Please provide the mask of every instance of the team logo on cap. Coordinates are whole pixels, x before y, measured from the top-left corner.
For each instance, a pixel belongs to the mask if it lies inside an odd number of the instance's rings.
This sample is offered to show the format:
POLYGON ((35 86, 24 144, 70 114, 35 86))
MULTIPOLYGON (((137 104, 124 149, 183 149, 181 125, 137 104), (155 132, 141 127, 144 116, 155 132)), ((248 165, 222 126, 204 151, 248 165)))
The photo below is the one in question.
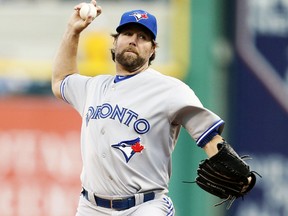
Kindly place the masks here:
POLYGON ((123 141, 117 144, 111 145, 111 147, 115 148, 121 151, 125 157, 127 164, 129 161, 135 153, 141 153, 144 148, 144 146, 140 144, 140 139, 139 137, 133 140, 123 141))
POLYGON ((147 13, 143 13, 135 12, 130 15, 128 16, 134 16, 137 21, 137 22, 142 19, 148 19, 148 17, 147 13))

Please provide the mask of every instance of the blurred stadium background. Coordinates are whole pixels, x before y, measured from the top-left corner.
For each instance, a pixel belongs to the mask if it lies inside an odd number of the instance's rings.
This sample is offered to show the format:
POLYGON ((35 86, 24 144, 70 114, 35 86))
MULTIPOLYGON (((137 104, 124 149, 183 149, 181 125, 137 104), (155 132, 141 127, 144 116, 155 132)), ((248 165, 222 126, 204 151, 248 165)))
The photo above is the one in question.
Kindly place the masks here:
MULTIPOLYGON (((164 73, 181 79, 192 87, 205 106, 217 113, 227 122, 224 135, 240 154, 249 154, 254 159, 249 162, 252 169, 258 171, 263 177, 252 192, 242 200, 237 200, 229 211, 225 210, 225 206, 213 207, 220 200, 203 191, 194 184, 183 184, 185 180, 194 180, 198 164, 206 155, 196 146, 183 129, 173 156, 173 172, 170 187, 170 194, 173 199, 178 216, 288 216, 288 157, 287 139, 286 135, 288 128, 288 49, 288 0, 126 0, 98 0, 104 11, 82 35, 79 50, 79 68, 82 74, 94 76, 103 73, 114 74, 114 66, 110 56, 111 40, 110 33, 114 33, 122 12, 130 9, 141 8, 149 11, 157 16, 159 27, 157 57, 152 66, 164 73)), ((70 216, 75 215, 78 199, 81 188, 79 180, 81 165, 79 140, 80 118, 74 110, 63 102, 56 100, 52 95, 50 87, 51 68, 54 57, 73 7, 81 1, 63 0, 0 0, 0 187, 0 216, 70 216)))

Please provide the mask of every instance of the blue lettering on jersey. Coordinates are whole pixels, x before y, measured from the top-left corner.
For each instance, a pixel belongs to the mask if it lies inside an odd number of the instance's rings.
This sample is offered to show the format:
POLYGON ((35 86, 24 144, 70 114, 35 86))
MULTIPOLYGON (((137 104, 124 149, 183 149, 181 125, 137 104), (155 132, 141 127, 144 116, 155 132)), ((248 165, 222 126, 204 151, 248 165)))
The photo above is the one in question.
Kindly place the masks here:
POLYGON ((132 126, 135 131, 139 134, 143 134, 147 133, 150 129, 150 125, 148 121, 147 120, 142 118, 138 118, 139 115, 135 112, 129 109, 120 107, 117 105, 113 106, 109 103, 105 103, 101 105, 94 107, 90 106, 86 114, 86 126, 88 126, 88 124, 91 119, 95 120, 100 119, 111 118, 109 119, 115 120, 129 127, 132 126))

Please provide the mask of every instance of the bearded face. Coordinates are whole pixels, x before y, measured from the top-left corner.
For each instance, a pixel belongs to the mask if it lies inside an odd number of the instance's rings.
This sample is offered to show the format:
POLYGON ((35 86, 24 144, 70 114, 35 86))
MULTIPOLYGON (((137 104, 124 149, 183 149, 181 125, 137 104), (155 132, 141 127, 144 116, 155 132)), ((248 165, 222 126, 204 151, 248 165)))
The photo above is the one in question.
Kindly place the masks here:
POLYGON ((114 47, 115 61, 120 68, 128 72, 134 72, 140 70, 149 66, 149 58, 153 55, 155 50, 155 46, 153 46, 152 41, 151 35, 148 30, 136 24, 132 24, 127 26, 123 29, 114 42, 114 47))
POLYGON ((141 56, 140 56, 138 52, 133 47, 129 47, 118 53, 116 51, 115 56, 115 60, 127 70, 127 71, 132 72, 137 70, 137 69, 142 67, 147 61, 148 60, 141 56))

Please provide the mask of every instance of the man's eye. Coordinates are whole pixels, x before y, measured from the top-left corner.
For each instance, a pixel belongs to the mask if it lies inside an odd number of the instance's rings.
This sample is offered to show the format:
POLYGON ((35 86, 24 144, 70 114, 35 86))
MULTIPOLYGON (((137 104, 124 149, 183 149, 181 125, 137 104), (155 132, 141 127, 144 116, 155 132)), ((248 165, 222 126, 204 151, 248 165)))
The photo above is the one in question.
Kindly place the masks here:
POLYGON ((146 36, 144 35, 139 35, 139 38, 145 40, 146 40, 146 36))

